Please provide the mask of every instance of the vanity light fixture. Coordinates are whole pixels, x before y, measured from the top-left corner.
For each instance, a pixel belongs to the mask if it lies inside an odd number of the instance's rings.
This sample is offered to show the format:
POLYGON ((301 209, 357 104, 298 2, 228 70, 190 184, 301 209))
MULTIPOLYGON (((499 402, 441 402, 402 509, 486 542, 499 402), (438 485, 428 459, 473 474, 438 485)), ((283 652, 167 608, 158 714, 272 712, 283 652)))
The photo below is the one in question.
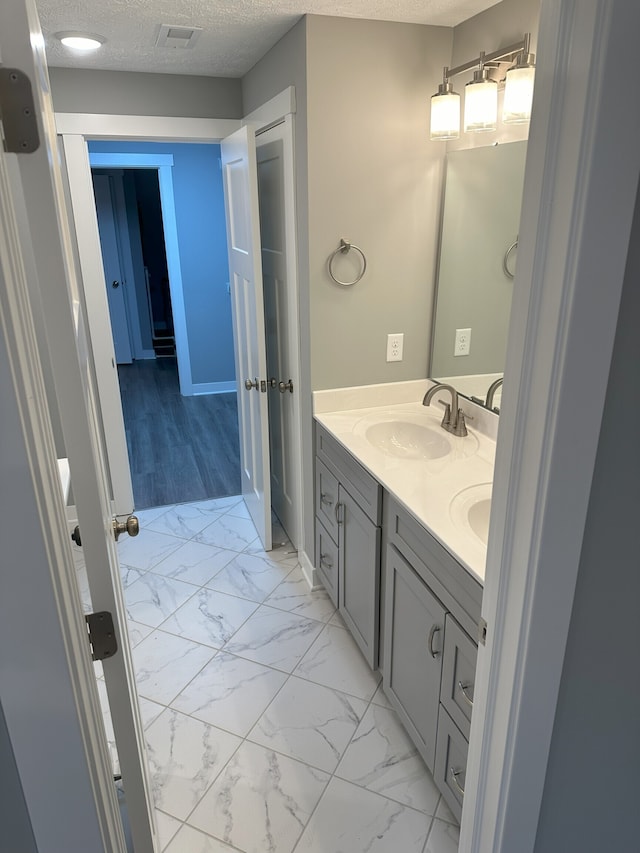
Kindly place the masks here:
POLYGON ((497 125, 498 101, 498 82, 489 75, 491 71, 500 71, 500 66, 509 65, 505 79, 505 93, 502 118, 504 122, 511 123, 525 122, 530 119, 536 56, 530 53, 530 33, 526 33, 521 41, 487 54, 481 52, 478 57, 453 68, 444 67, 443 81, 431 99, 431 131, 430 136, 432 140, 444 140, 458 138, 460 130, 460 96, 453 91, 451 78, 473 69, 473 79, 465 85, 464 132, 479 132, 495 130, 497 125))
POLYGON ((498 83, 489 77, 488 70, 485 65, 485 54, 481 51, 479 59, 479 67, 474 72, 473 79, 465 85, 464 120, 464 132, 476 132, 491 131, 496 130, 498 106, 498 83))
POLYGON ((55 33, 55 37, 59 39, 64 46, 76 50, 85 52, 95 50, 99 48, 106 42, 105 38, 99 35, 82 32, 68 31, 55 33))
POLYGON ((458 138, 460 131, 460 95, 454 92, 452 85, 447 78, 449 69, 445 66, 443 76, 443 82, 439 85, 437 93, 431 97, 431 111, 430 134, 432 140, 445 140, 458 138))
POLYGON ((523 123, 530 120, 535 76, 535 56, 530 53, 530 34, 526 33, 524 37, 524 43, 523 50, 517 55, 513 64, 506 72, 506 76, 502 118, 504 123, 523 123))

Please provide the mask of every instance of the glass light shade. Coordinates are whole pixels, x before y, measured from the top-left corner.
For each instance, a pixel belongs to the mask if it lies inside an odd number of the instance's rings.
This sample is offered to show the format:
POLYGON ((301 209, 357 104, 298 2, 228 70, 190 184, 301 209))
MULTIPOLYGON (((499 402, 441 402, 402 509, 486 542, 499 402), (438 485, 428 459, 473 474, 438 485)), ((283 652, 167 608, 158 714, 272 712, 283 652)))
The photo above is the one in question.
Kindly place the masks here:
POLYGON ((489 79, 468 82, 465 87, 464 126, 465 132, 471 132, 492 131, 496 129, 497 119, 497 83, 489 79))
POLYGON ((505 123, 523 123, 530 120, 535 76, 535 67, 531 66, 516 67, 507 70, 506 78, 502 118, 505 123))
POLYGON ((445 140, 458 138, 460 130, 460 96, 452 91, 444 94, 437 93, 431 97, 431 107, 430 136, 431 140, 445 140))

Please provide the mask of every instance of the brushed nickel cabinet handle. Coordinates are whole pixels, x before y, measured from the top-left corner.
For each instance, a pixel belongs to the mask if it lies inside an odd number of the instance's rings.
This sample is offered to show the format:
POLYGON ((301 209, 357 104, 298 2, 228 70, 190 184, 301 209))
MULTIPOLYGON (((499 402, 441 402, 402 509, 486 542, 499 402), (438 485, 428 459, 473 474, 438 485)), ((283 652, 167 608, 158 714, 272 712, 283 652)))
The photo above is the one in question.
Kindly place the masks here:
POLYGON ((429 634, 428 641, 428 646, 431 656, 435 659, 441 653, 437 650, 434 650, 433 645, 433 641, 436 633, 440 632, 441 628, 436 624, 434 624, 431 629, 429 634))
POLYGON ((462 770, 455 771, 453 767, 450 767, 450 772, 454 786, 460 794, 462 796, 464 796, 465 791, 460 785, 456 778, 462 774, 462 770))
POLYGON ((467 689, 473 685, 467 683, 463 683, 460 679, 458 682, 458 686, 464 698, 470 707, 473 707, 473 699, 469 697, 467 693, 467 689))
POLYGON ((337 524, 340 525, 344 522, 343 521, 340 516, 340 511, 343 505, 341 502, 337 502, 335 508, 334 512, 337 524))
POLYGON ((321 493, 320 498, 320 503, 329 507, 333 505, 333 500, 325 493, 321 493))
POLYGON ((320 562, 321 566, 325 566, 326 568, 331 569, 333 568, 333 563, 332 561, 328 559, 328 555, 324 554, 320 554, 320 562))

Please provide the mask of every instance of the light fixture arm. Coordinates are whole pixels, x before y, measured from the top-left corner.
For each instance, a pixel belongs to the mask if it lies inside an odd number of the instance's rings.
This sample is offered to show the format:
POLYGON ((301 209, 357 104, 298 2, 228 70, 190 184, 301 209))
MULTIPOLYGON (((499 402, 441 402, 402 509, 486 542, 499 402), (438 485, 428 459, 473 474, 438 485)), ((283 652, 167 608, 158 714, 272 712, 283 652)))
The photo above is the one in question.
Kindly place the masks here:
POLYGON ((506 47, 499 49, 488 54, 483 52, 477 57, 453 68, 444 67, 444 83, 448 82, 450 78, 469 70, 501 60, 509 59, 511 62, 519 54, 529 55, 531 33, 525 33, 522 40, 506 47))

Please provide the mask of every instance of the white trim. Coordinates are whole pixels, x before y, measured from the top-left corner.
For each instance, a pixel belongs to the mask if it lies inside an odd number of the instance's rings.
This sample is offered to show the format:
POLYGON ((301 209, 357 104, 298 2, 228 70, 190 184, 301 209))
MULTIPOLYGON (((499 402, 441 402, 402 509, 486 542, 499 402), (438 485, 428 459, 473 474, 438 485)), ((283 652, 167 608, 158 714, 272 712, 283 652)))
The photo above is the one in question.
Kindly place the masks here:
MULTIPOLYGON (((109 311, 89 159, 86 143, 82 136, 75 135, 62 137, 71 208, 74 220, 78 256, 88 322, 91 327, 103 328, 105 318, 109 319, 109 311)), ((100 392, 100 403, 104 428, 102 433, 110 469, 114 515, 126 515, 133 511, 134 503, 130 469, 112 336, 109 326, 107 334, 92 335, 92 348, 95 374, 100 392)))
POLYGON ((309 556, 303 550, 298 552, 298 557, 301 569, 311 591, 319 589, 324 589, 324 587, 320 581, 318 572, 309 556))
POLYGON ((242 125, 255 124, 259 128, 263 128, 283 119, 286 115, 296 113, 296 107, 295 86, 290 86, 263 104, 258 107, 242 119, 242 125))
POLYGON ((144 140, 148 141, 217 142, 224 138, 242 125, 240 119, 209 119, 143 116, 90 114, 83 113, 56 113, 55 117, 57 132, 62 135, 71 134, 82 135, 88 139, 144 140))
POLYGON ((237 384, 235 380, 232 381, 224 381, 204 383, 194 383, 191 388, 191 394, 195 396, 202 395, 229 393, 237 392, 237 384))
POLYGON ((165 154, 123 153, 95 153, 89 152, 90 163, 92 168, 131 168, 135 169, 144 168, 166 166, 174 166, 174 160, 173 155, 165 154))
POLYGON ((543 4, 538 47, 536 93, 528 150, 517 279, 514 291, 494 485, 483 614, 488 623, 487 647, 480 647, 460 843, 460 851, 532 853, 534 847, 566 645, 622 287, 640 167, 640 106, 607 84, 612 64, 623 80, 633 77, 634 38, 640 24, 640 10, 623 0, 562 0, 543 4))

